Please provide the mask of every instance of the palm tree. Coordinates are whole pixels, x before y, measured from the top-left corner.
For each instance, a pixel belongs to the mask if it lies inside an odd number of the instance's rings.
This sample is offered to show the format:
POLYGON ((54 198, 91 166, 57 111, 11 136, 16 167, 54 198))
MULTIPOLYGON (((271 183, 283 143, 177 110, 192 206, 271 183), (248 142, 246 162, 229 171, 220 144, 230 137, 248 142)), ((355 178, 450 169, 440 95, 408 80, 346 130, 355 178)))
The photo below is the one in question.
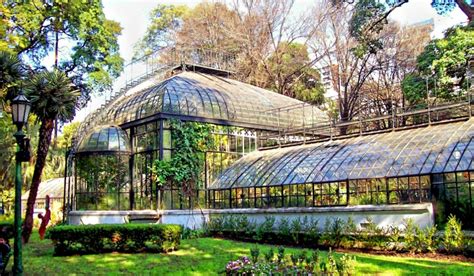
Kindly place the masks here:
POLYGON ((12 88, 14 88, 18 83, 18 82, 22 80, 25 75, 26 67, 22 62, 17 56, 10 53, 4 51, 0 51, 0 96, 3 102, 6 100, 6 92, 11 92, 12 88))
POLYGON ((4 114, 3 109, 10 109, 9 105, 5 104, 8 99, 12 99, 12 95, 16 94, 15 91, 19 83, 25 76, 26 67, 16 55, 4 51, 0 51, 0 114, 3 116, 0 116, 0 200, 11 203, 10 199, 12 199, 14 195, 12 189, 14 181, 14 173, 15 141, 12 135, 16 130, 16 128, 11 122, 11 117, 4 114))
POLYGON ((80 92, 73 84, 70 78, 64 73, 55 69, 54 71, 45 71, 35 74, 25 85, 26 94, 32 104, 32 112, 36 114, 41 123, 39 133, 39 138, 34 171, 28 199, 25 220, 23 227, 23 239, 25 243, 28 242, 33 226, 33 218, 34 204, 36 200, 37 194, 51 141, 55 120, 63 121, 69 121, 74 117, 80 92))

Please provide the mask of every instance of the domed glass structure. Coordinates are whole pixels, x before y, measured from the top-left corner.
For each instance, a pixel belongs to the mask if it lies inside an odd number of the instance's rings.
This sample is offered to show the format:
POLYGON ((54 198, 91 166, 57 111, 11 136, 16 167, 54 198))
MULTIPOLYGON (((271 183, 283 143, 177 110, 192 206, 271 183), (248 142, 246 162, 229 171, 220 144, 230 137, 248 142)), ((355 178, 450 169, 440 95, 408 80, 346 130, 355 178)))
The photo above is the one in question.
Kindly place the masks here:
POLYGON ((76 151, 76 153, 80 155, 89 154, 130 154, 131 150, 128 138, 126 132, 117 126, 100 126, 95 128, 86 135, 81 141, 76 151))
POLYGON ((128 136, 119 126, 100 126, 91 130, 80 142, 75 153, 75 184, 76 207, 79 210, 122 210, 129 209, 130 205, 129 198, 130 191, 128 166, 131 152, 128 136))

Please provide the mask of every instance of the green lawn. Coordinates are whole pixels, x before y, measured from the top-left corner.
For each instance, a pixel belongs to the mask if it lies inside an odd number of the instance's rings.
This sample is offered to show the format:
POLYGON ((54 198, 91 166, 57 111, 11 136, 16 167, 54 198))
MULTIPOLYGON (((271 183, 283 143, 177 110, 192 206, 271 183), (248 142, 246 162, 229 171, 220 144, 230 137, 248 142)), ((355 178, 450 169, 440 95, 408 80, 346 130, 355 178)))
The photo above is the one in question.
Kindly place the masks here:
MULTIPOLYGON (((71 275, 98 274, 117 275, 126 274, 181 275, 216 275, 218 271, 222 271, 228 261, 243 255, 249 255, 249 251, 253 244, 213 238, 205 238, 183 241, 180 250, 167 254, 123 254, 115 253, 99 255, 91 255, 64 257, 53 257, 53 248, 49 240, 39 241, 38 236, 34 235, 31 241, 24 249, 24 267, 26 275, 71 275)), ((426 275, 474 275, 474 264, 449 261, 437 261, 429 259, 391 257, 362 254, 355 254, 357 259, 356 270, 356 275, 376 274, 381 275, 405 275, 409 274, 426 275)), ((268 250, 270 246, 260 245, 261 252, 268 250)), ((286 253, 294 252, 302 249, 287 249, 286 253)))

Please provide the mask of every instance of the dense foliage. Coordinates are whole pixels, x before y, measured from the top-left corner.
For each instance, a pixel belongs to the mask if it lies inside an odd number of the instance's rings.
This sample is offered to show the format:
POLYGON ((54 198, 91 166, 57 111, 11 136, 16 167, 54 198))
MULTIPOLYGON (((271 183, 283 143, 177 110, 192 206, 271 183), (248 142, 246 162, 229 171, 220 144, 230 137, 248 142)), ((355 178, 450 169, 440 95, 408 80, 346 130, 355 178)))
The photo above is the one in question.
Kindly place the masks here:
POLYGON ((417 57, 417 71, 406 76, 402 84, 403 91, 408 101, 415 104, 426 99, 427 90, 431 91, 430 96, 439 99, 450 99, 459 95, 458 93, 469 88, 468 67, 469 60, 474 56, 474 29, 471 27, 456 27, 447 31, 444 38, 432 40, 425 48, 423 52, 417 57))
POLYGON ((124 252, 139 252, 143 251, 162 252, 168 252, 177 249, 180 243, 182 227, 178 225, 150 224, 122 224, 118 225, 79 225, 81 226, 68 225, 58 226, 48 229, 46 237, 52 240, 55 246, 55 255, 68 255, 80 253, 98 253, 115 251, 124 252))
POLYGON ((210 234, 239 240, 290 245, 301 245, 312 248, 352 248, 375 250, 384 250, 419 253, 434 252, 458 253, 473 254, 472 241, 464 238, 460 223, 453 215, 446 226, 444 235, 439 235, 435 226, 422 229, 414 223, 412 219, 405 220, 403 227, 392 226, 385 228, 378 227, 369 216, 363 226, 356 225, 351 217, 346 222, 340 218, 327 219, 324 224, 316 219, 306 217, 292 219, 282 218, 278 220, 272 216, 266 216, 262 223, 258 223, 243 215, 213 216, 206 227, 210 234))
POLYGON ((0 237, 5 239, 9 239, 13 238, 14 232, 14 223, 13 219, 8 218, 3 216, 0 216, 0 237))
MULTIPOLYGON (((350 34, 360 42, 358 49, 360 51, 377 51, 382 49, 382 45, 377 37, 377 36, 388 22, 388 18, 391 13, 400 7, 409 2, 409 0, 361 0, 356 2, 351 18, 350 34)), ((454 0, 450 1, 438 0, 432 0, 431 5, 439 15, 447 15, 458 6, 461 10, 468 18, 469 23, 472 24, 474 16, 474 1, 470 0, 454 0)), ((343 5, 348 3, 352 4, 355 1, 343 0, 331 0, 336 5, 343 5)))
POLYGON ((23 234, 24 241, 27 242, 33 226, 33 210, 38 188, 41 182, 52 137, 52 129, 58 130, 58 124, 69 121, 74 117, 76 109, 84 106, 90 98, 92 91, 100 92, 111 88, 112 81, 122 71, 123 61, 119 54, 117 38, 121 31, 120 24, 105 17, 101 1, 54 1, 35 0, 31 1, 2 1, 1 18, 0 37, 3 41, 0 45, 0 51, 7 52, 18 59, 20 65, 13 62, 5 63, 8 68, 2 65, 2 71, 12 72, 18 68, 25 68, 16 74, 7 74, 18 77, 2 78, 2 89, 6 86, 3 82, 7 79, 9 90, 7 94, 2 93, 2 102, 5 103, 18 93, 19 88, 25 88, 32 101, 32 111, 40 122, 35 164, 27 206, 23 234), (49 58, 54 59, 53 70, 44 68, 49 58))
POLYGON ((180 189, 184 196, 192 196, 198 182, 204 169, 204 152, 210 148, 213 142, 210 135, 211 129, 211 125, 194 122, 182 122, 178 120, 171 120, 170 125, 172 129, 172 138, 173 152, 171 159, 155 160, 152 170, 154 179, 159 188, 166 186, 180 189))
POLYGON ((54 53, 54 63, 56 68, 65 73, 71 78, 76 86, 81 87, 82 96, 82 104, 87 101, 92 90, 102 90, 111 86, 113 78, 118 76, 123 67, 123 61, 118 52, 117 36, 121 33, 121 26, 116 22, 106 19, 101 1, 97 0, 89 1, 55 1, 35 0, 33 1, 2 1, 3 7, 2 17, 4 32, 0 31, 0 37, 8 43, 1 50, 8 50, 30 61, 32 67, 40 69, 42 61, 50 55, 54 53))

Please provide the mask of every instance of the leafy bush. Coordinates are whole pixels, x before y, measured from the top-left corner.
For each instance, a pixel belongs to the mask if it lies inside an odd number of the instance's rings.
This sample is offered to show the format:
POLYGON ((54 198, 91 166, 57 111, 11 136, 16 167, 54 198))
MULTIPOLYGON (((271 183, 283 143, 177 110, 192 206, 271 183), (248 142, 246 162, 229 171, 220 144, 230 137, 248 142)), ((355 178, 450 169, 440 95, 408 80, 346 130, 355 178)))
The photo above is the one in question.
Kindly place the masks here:
POLYGON ((450 215, 447 223, 445 229, 443 240, 443 244, 446 251, 452 253, 456 253, 462 251, 464 248, 463 240, 464 242, 464 235, 461 228, 462 228, 461 221, 460 223, 454 215, 450 215))
POLYGON ((408 220, 404 220, 404 248, 410 252, 414 252, 415 251, 417 247, 415 235, 416 229, 413 219, 406 219, 408 220))
POLYGON ((150 224, 119 224, 115 225, 82 225, 76 226, 70 225, 62 226, 58 226, 48 229, 46 237, 53 241, 56 255, 67 255, 81 253, 98 253, 115 251, 124 252, 139 252, 143 251, 166 252, 177 249, 180 242, 182 231, 182 227, 178 225, 150 224))
POLYGON ((291 237, 291 232, 289 220, 287 218, 283 217, 284 218, 281 218, 279 222, 278 229, 279 239, 282 241, 290 241, 291 237))
POLYGON ((255 247, 250 249, 251 257, 252 260, 255 264, 258 260, 260 255, 260 251, 258 247, 256 245, 255 247))
POLYGON ((385 245, 385 249, 390 250, 401 251, 403 247, 401 243, 402 241, 402 237, 403 231, 399 228, 395 226, 389 226, 389 227, 386 232, 386 234, 388 238, 388 240, 385 245))
POLYGON ((183 240, 188 239, 193 239, 205 237, 207 236, 207 233, 205 229, 191 229, 187 227, 188 228, 184 228, 182 234, 182 238, 183 240))
POLYGON ((268 262, 272 262, 274 257, 274 252, 273 248, 269 248, 271 249, 265 253, 264 254, 265 260, 268 262))
POLYGON ((296 244, 298 244, 300 240, 300 235, 303 229, 302 223, 301 222, 299 218, 297 216, 291 223, 290 229, 292 238, 292 241, 296 244))
POLYGON ((275 217, 271 216, 265 216, 265 219, 263 223, 259 224, 256 228, 254 239, 258 241, 260 241, 264 240, 265 236, 265 234, 270 233, 273 231, 273 228, 275 224, 275 217))
POLYGON ((423 230, 416 226, 415 231, 415 236, 416 252, 430 252, 432 253, 436 251, 437 247, 437 240, 435 236, 436 232, 437 231, 435 226, 431 227, 429 227, 423 230))
POLYGON ((5 239, 9 239, 13 238, 14 234, 14 223, 13 219, 8 218, 1 218, 0 216, 0 237, 4 238, 5 239))

